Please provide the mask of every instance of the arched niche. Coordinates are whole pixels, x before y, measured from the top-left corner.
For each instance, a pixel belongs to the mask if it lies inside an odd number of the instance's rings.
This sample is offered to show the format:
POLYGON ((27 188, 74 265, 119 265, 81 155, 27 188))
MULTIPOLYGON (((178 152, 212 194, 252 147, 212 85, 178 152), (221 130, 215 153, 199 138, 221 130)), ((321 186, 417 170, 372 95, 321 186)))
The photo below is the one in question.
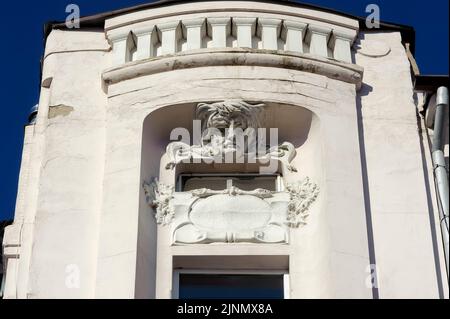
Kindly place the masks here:
MULTIPOLYGON (((244 172, 255 172, 259 169, 257 165, 247 164, 226 165, 222 164, 208 165, 204 163, 198 164, 180 164, 173 171, 166 169, 163 164, 167 145, 172 142, 170 138, 172 131, 177 128, 185 128, 190 134, 192 146, 193 140, 193 120, 195 120, 195 110, 197 103, 168 106, 154 111, 144 120, 143 131, 141 173, 142 182, 156 177, 168 184, 173 184, 178 174, 192 171, 197 172, 231 172, 235 169, 244 172)), ((320 140, 320 121, 317 115, 311 111, 303 107, 269 102, 265 102, 264 111, 261 116, 261 126, 266 129, 266 141, 270 141, 270 129, 278 129, 278 143, 287 142, 293 143, 297 152, 294 162, 299 171, 288 178, 295 180, 295 176, 299 176, 305 171, 309 171, 314 167, 320 166, 321 155, 320 140)))
MULTIPOLYGON (((142 139, 141 174, 141 185, 155 178, 168 185, 175 186, 178 174, 199 172, 206 173, 255 173, 259 171, 257 166, 237 164, 229 165, 181 164, 173 169, 166 168, 166 147, 171 141, 170 137, 173 130, 177 128, 184 128, 190 132, 192 143, 193 133, 193 121, 195 117, 197 103, 166 106, 152 112, 144 119, 142 139)), ((298 171, 283 175, 283 183, 292 183, 301 180, 307 176, 315 181, 320 186, 323 181, 322 146, 320 118, 310 110, 304 107, 267 101, 262 101, 265 105, 264 111, 261 115, 261 126, 267 128, 267 134, 270 128, 278 128, 278 140, 280 144, 285 141, 293 144, 296 150, 296 155, 292 162, 298 171)), ((156 256, 163 251, 167 254, 167 247, 171 245, 170 241, 164 242, 158 242, 158 232, 166 230, 157 226, 154 216, 154 211, 148 204, 142 190, 140 200, 138 243, 138 259, 136 273, 136 296, 141 297, 153 297, 156 286, 155 279, 156 260, 162 258, 172 258, 172 256, 156 256)), ((270 138, 268 134, 267 138, 268 142, 270 138)))

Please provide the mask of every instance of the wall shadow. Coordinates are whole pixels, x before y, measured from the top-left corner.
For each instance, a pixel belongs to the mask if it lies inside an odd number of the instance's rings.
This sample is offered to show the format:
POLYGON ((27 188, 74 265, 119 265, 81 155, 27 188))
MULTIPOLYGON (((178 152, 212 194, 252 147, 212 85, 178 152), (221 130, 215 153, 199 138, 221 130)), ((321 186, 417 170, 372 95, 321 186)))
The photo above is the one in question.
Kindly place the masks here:
MULTIPOLYGON (((438 288, 440 299, 444 298, 444 289, 442 281, 442 273, 440 265, 440 261, 438 239, 440 237, 437 230, 435 220, 435 211, 434 211, 432 195, 430 187, 435 184, 431 184, 429 179, 428 168, 432 167, 433 163, 428 163, 425 154, 425 147, 423 139, 424 127, 418 110, 416 107, 416 116, 418 131, 418 135, 421 153, 424 182, 426 191, 427 203, 429 215, 430 224, 433 249, 433 253, 435 261, 435 266, 438 288)), ((428 135, 426 133, 427 140, 429 141, 428 135)))
POLYGON ((374 272, 371 274, 374 279, 372 290, 373 299, 380 299, 377 278, 376 256, 375 251, 373 227, 369 184, 366 154, 366 149, 364 135, 364 127, 362 111, 362 104, 361 97, 369 95, 373 88, 368 85, 363 83, 361 88, 356 97, 356 104, 358 131, 362 177, 363 187, 363 191, 366 215, 367 233, 370 265, 372 265, 371 270, 374 272))

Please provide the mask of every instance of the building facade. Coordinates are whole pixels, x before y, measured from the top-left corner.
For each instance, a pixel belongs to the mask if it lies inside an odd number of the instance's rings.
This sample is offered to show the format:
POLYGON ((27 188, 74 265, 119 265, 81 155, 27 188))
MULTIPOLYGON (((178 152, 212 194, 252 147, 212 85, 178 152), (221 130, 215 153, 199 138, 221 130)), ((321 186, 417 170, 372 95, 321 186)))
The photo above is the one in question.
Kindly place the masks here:
MULTIPOLYGON (((35 118, 26 128, 14 224, 6 228, 3 246, 6 275, 4 298, 183 298, 224 293, 231 281, 237 284, 233 294, 287 298, 448 298, 448 278, 445 259, 445 233, 441 229, 430 142, 434 126, 427 124, 424 116, 435 92, 415 89, 414 37, 411 27, 384 24, 369 30, 361 19, 321 8, 284 1, 164 1, 80 19, 80 29, 56 23, 48 24, 39 105, 35 118), (220 288, 218 292, 206 289, 209 284, 220 288)), ((445 156, 448 164, 448 121, 445 156)))

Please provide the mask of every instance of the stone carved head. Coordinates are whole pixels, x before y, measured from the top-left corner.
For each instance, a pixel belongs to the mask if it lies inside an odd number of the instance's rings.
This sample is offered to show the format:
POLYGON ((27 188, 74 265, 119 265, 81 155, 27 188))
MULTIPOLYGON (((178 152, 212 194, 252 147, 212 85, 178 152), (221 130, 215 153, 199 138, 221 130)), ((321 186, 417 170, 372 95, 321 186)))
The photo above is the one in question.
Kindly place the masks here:
POLYGON ((202 129, 204 130, 214 128, 221 130, 226 129, 231 127, 235 129, 240 127, 243 131, 248 128, 252 128, 257 129, 260 125, 260 115, 265 105, 261 103, 259 104, 251 104, 241 100, 226 100, 226 101, 207 104, 209 103, 202 103, 198 104, 196 112, 196 117, 202 121, 202 129))

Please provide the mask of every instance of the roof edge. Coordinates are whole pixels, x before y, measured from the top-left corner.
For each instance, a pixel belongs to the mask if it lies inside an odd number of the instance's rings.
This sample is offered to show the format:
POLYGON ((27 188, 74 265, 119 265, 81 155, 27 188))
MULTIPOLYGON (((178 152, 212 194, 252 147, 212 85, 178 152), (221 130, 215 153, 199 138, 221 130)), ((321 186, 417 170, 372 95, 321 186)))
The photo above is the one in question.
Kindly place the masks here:
MULTIPOLYGON (((81 26, 84 28, 103 28, 105 20, 117 16, 147 9, 168 6, 188 2, 185 0, 162 0, 158 1, 147 3, 97 14, 81 17, 79 21, 81 26)), ((366 17, 357 16, 336 10, 307 3, 298 2, 290 0, 238 0, 242 1, 260 2, 284 5, 295 7, 299 7, 312 9, 335 14, 354 19, 359 21, 360 30, 370 31, 374 30, 366 27, 366 17)), ((378 30, 391 31, 396 31, 401 33, 403 42, 410 44, 412 53, 415 54, 415 31, 413 27, 405 25, 387 22, 381 22, 378 30)), ((53 29, 67 29, 65 22, 57 21, 50 21, 44 24, 44 42, 53 29)), ((222 0, 192 0, 192 2, 224 1, 222 0)))
POLYGON ((414 89, 417 91, 427 92, 431 93, 432 92, 436 92, 438 88, 442 86, 449 87, 449 75, 417 75, 414 80, 414 89))

